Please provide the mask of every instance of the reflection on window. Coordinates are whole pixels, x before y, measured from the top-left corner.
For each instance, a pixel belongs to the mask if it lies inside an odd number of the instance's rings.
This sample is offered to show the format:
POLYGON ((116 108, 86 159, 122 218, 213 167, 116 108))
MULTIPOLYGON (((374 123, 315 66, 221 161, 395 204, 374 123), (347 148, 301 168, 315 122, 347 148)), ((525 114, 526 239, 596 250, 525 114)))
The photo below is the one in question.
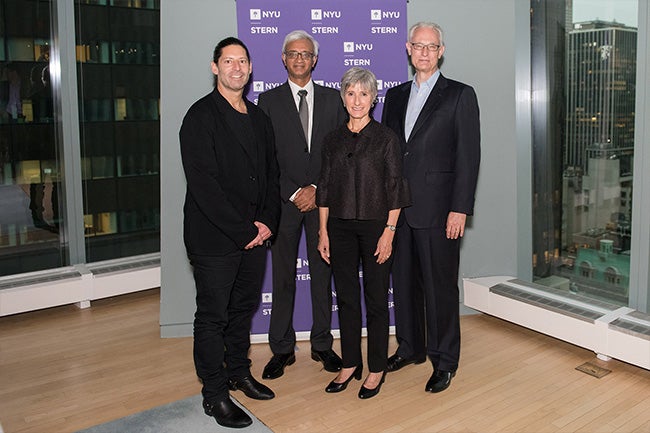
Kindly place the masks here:
MULTIPOLYGON (((81 147, 81 166, 87 261, 103 260, 159 251, 160 204, 159 199, 159 118, 160 108, 159 51, 160 25, 159 0, 75 0, 75 28, 61 31, 75 31, 75 46, 61 48, 61 52, 76 50, 81 147)), ((65 146, 57 142, 55 107, 70 101, 55 101, 50 75, 51 27, 53 2, 46 0, 0 0, 0 276, 59 267, 69 264, 67 242, 76 241, 62 237, 64 197, 71 203, 78 198, 73 194, 62 194, 63 176, 60 164, 65 146)), ((79 168, 70 166, 71 173, 79 168)))
POLYGON ((533 177, 534 181, 533 222, 533 270, 537 283, 550 285, 627 306, 629 281, 633 177, 637 42, 636 16, 637 6, 635 1, 623 2, 587 0, 531 0, 531 60, 533 89, 542 88, 551 96, 548 101, 533 101, 533 177))
POLYGON ((50 28, 51 2, 31 0, 18 1, 0 0, 0 276, 53 268, 65 265, 68 261, 59 231, 62 223, 59 198, 61 194, 61 173, 59 165, 59 147, 54 128, 54 103, 49 67, 51 45, 50 28))

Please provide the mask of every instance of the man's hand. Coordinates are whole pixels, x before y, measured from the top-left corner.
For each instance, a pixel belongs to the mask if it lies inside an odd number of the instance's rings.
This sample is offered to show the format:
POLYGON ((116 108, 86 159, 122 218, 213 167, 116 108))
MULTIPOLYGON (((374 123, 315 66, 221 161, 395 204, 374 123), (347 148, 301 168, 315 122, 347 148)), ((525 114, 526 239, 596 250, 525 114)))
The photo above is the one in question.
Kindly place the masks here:
POLYGON ((267 240, 271 237, 272 233, 268 227, 263 223, 256 221, 255 220, 254 224, 258 229, 258 233, 256 237, 248 244, 243 248, 247 249, 251 249, 257 246, 262 246, 266 240, 267 240))
POLYGON ((294 198, 293 202, 296 207, 302 212, 308 212, 316 208, 316 204, 315 200, 316 194, 316 189, 313 185, 309 185, 302 188, 297 192, 294 198))
POLYGON ((466 214, 454 212, 450 212, 447 219, 446 228, 446 235, 448 239, 457 239, 464 235, 464 231, 466 220, 466 214))
POLYGON ((265 224, 258 221, 253 222, 258 229, 258 233, 260 237, 261 236, 263 242, 267 240, 272 236, 272 232, 271 231, 265 224))

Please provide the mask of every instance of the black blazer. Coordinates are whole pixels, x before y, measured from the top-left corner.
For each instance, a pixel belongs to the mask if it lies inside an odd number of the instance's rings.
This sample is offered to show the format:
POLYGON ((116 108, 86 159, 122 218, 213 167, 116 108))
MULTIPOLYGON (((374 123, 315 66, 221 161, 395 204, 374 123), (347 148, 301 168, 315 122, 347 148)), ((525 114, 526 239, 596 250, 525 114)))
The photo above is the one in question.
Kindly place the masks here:
POLYGON ((283 84, 259 95, 258 105, 272 120, 275 133, 277 154, 280 170, 280 188, 282 200, 286 202, 298 188, 313 184, 317 185, 321 168, 321 153, 323 137, 329 132, 344 123, 347 118, 347 114, 343 106, 340 94, 337 90, 314 84, 314 97, 312 137, 310 152, 308 150, 294 99, 289 85, 287 81, 283 84))
POLYGON ((410 204, 408 185, 402 174, 401 158, 398 138, 392 130, 372 119, 359 133, 352 133, 345 124, 326 135, 323 147, 323 166, 316 196, 317 206, 329 208, 329 216, 344 219, 369 220, 385 220, 390 210, 402 208, 410 204))
POLYGON ((241 130, 234 130, 228 119, 238 114, 215 88, 211 93, 200 99, 191 106, 184 118, 180 132, 180 146, 187 187, 184 209, 184 240, 188 253, 200 255, 223 255, 242 249, 256 237, 258 230, 253 221, 259 221, 267 225, 272 232, 277 232, 280 210, 278 165, 275 154, 273 131, 270 120, 259 108, 249 101, 245 100, 254 137, 243 138, 241 130), (251 147, 245 143, 254 143, 251 147))
POLYGON ((412 228, 445 227, 447 218, 450 211, 472 215, 480 160, 480 132, 479 109, 476 95, 472 87, 440 75, 417 119, 408 141, 404 138, 405 117, 412 81, 406 82, 387 91, 382 118, 382 122, 395 131, 400 139, 403 158, 403 172, 408 181, 411 193, 412 205, 401 212, 400 219, 404 218, 412 228))

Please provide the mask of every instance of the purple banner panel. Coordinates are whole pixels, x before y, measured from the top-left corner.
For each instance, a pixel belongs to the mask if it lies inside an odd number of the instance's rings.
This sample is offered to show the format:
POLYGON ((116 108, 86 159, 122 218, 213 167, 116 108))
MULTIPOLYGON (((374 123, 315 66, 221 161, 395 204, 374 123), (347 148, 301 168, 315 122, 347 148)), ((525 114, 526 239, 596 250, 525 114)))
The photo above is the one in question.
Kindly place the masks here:
MULTIPOLYGON (((320 45, 318 62, 313 72, 313 79, 317 84, 339 89, 342 74, 353 66, 359 66, 370 70, 377 76, 379 93, 373 117, 380 120, 386 90, 409 79, 405 44, 407 36, 406 0, 236 0, 238 36, 248 46, 252 59, 253 73, 246 97, 256 103, 260 93, 283 84, 288 79, 281 57, 282 45, 285 35, 294 30, 303 30, 312 35, 320 45)), ((294 327, 296 331, 309 331, 311 327, 311 305, 309 291, 309 268, 303 236, 301 240, 297 262, 297 288, 294 315, 294 327)), ((263 288, 262 305, 253 320, 252 333, 257 334, 267 334, 272 304, 271 254, 263 288)), ((333 313, 333 329, 338 328, 338 315, 333 313)), ((392 295, 389 305, 393 324, 392 295)))

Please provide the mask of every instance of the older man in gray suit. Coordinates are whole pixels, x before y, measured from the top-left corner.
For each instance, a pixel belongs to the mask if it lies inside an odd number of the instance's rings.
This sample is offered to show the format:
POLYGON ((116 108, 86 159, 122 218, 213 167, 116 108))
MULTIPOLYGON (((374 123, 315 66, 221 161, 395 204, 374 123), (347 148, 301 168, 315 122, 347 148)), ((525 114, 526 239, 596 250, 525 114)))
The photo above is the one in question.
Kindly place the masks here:
POLYGON ((273 296, 269 335, 269 341, 273 355, 263 371, 263 378, 272 379, 282 376, 285 367, 295 362, 294 350, 296 339, 293 321, 296 287, 296 262, 300 237, 304 226, 309 264, 312 311, 312 325, 310 335, 312 359, 323 363, 325 370, 335 372, 341 369, 341 359, 332 349, 333 337, 331 333, 331 272, 318 253, 318 213, 315 202, 315 193, 321 167, 321 143, 326 133, 344 123, 347 117, 338 91, 315 84, 312 80, 312 71, 318 60, 318 43, 311 35, 299 29, 286 35, 283 45, 282 60, 288 74, 288 81, 281 85, 260 95, 258 105, 271 119, 274 129, 278 160, 280 167, 280 182, 282 203, 280 225, 272 247, 273 296))

